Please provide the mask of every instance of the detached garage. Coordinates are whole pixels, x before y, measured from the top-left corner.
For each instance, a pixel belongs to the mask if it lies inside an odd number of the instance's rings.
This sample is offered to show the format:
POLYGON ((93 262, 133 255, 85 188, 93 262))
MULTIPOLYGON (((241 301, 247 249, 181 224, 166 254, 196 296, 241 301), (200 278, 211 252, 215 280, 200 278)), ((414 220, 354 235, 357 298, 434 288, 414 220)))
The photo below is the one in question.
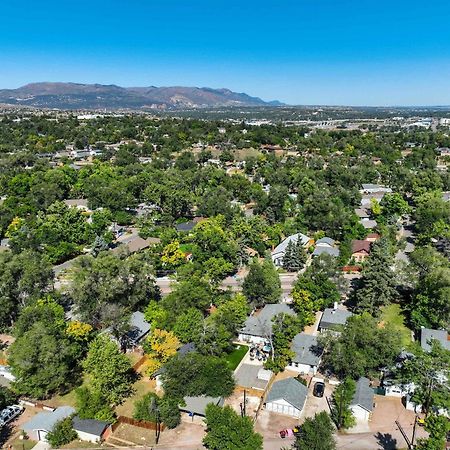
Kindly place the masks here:
POLYGON ((289 378, 274 383, 267 396, 265 406, 266 410, 273 412, 291 416, 296 418, 300 417, 302 411, 306 400, 308 391, 307 387, 294 378, 289 378))
POLYGON ((73 428, 77 433, 80 440, 96 443, 101 441, 106 430, 110 427, 109 423, 105 421, 101 421, 93 419, 81 419, 77 416, 75 416, 72 421, 73 423, 73 428))

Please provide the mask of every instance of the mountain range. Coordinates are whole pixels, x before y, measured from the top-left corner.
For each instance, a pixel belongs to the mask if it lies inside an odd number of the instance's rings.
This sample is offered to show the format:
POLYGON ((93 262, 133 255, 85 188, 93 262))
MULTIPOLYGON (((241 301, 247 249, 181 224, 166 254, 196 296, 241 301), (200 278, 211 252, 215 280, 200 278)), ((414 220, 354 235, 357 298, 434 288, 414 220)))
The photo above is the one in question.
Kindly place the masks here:
POLYGON ((227 89, 219 89, 191 87, 130 87, 126 88, 114 85, 88 84, 53 82, 41 82, 26 85, 16 89, 6 89, 0 90, 0 103, 29 106, 41 108, 76 109, 171 109, 238 106, 277 106, 282 104, 278 101, 266 102, 259 98, 250 96, 244 93, 237 93, 227 89))

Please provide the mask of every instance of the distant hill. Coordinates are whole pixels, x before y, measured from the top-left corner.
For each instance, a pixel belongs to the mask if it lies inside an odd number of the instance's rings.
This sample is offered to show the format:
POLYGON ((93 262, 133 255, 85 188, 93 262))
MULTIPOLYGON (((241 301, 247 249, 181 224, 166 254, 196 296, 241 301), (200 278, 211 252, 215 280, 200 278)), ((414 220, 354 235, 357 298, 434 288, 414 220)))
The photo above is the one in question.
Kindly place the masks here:
POLYGON ((278 101, 266 102, 259 98, 250 96, 244 93, 238 93, 225 89, 219 89, 188 87, 139 87, 125 88, 113 85, 41 82, 29 84, 16 89, 8 89, 0 90, 0 103, 31 106, 41 108, 76 109, 140 109, 193 108, 231 106, 277 106, 282 104, 278 101))

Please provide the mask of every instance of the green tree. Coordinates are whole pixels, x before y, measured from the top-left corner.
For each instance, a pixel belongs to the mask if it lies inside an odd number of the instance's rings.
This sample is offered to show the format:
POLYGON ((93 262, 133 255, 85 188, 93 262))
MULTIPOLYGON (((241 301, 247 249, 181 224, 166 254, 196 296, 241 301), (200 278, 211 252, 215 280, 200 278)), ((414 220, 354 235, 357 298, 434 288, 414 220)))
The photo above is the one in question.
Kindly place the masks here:
POLYGON ((80 380, 80 368, 78 363, 79 353, 79 348, 61 332, 53 327, 49 328, 45 322, 36 322, 10 346, 9 363, 17 380, 14 384, 14 389, 17 393, 37 398, 46 398, 52 394, 65 391, 80 380))
POLYGON ((87 256, 79 259, 74 268, 73 281, 70 294, 81 320, 95 326, 107 327, 115 322, 116 317, 108 317, 113 305, 121 310, 120 314, 123 315, 125 310, 134 311, 148 303, 149 299, 159 299, 159 290, 155 285, 152 266, 144 254, 137 254, 124 258, 105 252, 99 254, 97 258, 87 256))
POLYGON ((419 450, 444 450, 447 440, 448 433, 450 432, 450 423, 447 417, 440 415, 434 415, 434 414, 427 417, 425 423, 425 430, 429 433, 429 437, 426 439, 418 439, 418 444, 414 447, 419 450))
POLYGON ((133 418, 140 420, 144 420, 154 422, 158 419, 156 408, 159 412, 159 419, 170 429, 175 428, 180 424, 181 418, 178 402, 177 400, 169 397, 167 395, 160 397, 153 393, 148 393, 137 401, 134 406, 133 418))
POLYGON ((166 394, 173 398, 182 399, 186 396, 194 396, 203 395, 216 397, 219 396, 229 396, 232 392, 235 385, 232 372, 228 367, 225 360, 212 356, 207 356, 192 352, 185 355, 178 355, 171 359, 165 366, 165 371, 162 376, 163 382, 163 387, 166 394))
POLYGON ((77 415, 82 419, 94 419, 112 422, 114 421, 115 414, 113 409, 106 398, 98 391, 90 389, 87 387, 82 386, 75 390, 77 415))
POLYGON ((279 301, 281 294, 281 283, 277 272, 271 260, 266 260, 261 264, 255 260, 250 266, 249 272, 244 281, 243 286, 243 292, 245 296, 249 301, 253 307, 261 307, 269 303, 276 303, 279 301))
POLYGON ((20 310, 25 306, 31 304, 47 292, 52 291, 53 272, 47 261, 43 258, 41 254, 28 250, 16 255, 9 252, 0 252, 0 267, 2 268, 0 272, 0 327, 4 328, 12 324, 16 319, 20 310))
POLYGON ((393 261, 390 246, 386 239, 382 238, 374 244, 366 267, 364 268, 359 287, 356 292, 355 298, 358 311, 366 311, 373 315, 378 315, 380 311, 380 307, 390 304, 397 296, 395 274, 392 269, 393 261))
POLYGON ((73 428, 72 417, 67 417, 57 422, 54 426, 52 430, 47 433, 46 438, 50 444, 52 448, 59 448, 69 443, 78 438, 78 434, 76 432, 73 428))
POLYGON ((12 405, 16 403, 18 399, 18 397, 13 391, 6 387, 2 386, 0 388, 0 410, 2 410, 8 406, 12 405))
POLYGON ((332 396, 332 407, 331 416, 338 429, 344 429, 351 428, 356 422, 351 410, 350 405, 356 390, 356 383, 350 378, 346 378, 335 389, 332 396))
POLYGON ((342 379, 349 377, 353 379, 357 379, 362 376, 376 375, 381 368, 392 365, 401 350, 401 336, 390 324, 380 327, 375 318, 366 313, 359 316, 353 316, 349 318, 340 335, 336 336, 330 335, 322 339, 325 351, 322 361, 323 367, 328 369, 342 379))
POLYGON ((416 386, 412 398, 413 401, 422 406, 425 413, 442 408, 450 411, 450 394, 447 383, 450 376, 450 351, 443 348, 438 341, 432 339, 431 346, 431 350, 428 352, 418 348, 415 352, 414 357, 406 360, 397 373, 397 378, 406 385, 412 383, 416 386))
POLYGON ((120 404, 126 397, 132 393, 132 373, 130 361, 125 355, 121 353, 118 347, 108 336, 100 335, 90 344, 87 356, 83 362, 83 366, 86 372, 90 377, 90 384, 94 392, 100 393, 102 397, 106 399, 109 404, 120 404))
POLYGON ((186 343, 198 341, 199 338, 203 330, 203 323, 204 317, 201 311, 195 308, 190 308, 185 312, 180 314, 176 319, 176 321, 173 327, 173 331, 178 338, 179 338, 181 342, 186 343))
POLYGON ((283 258, 283 269, 289 272, 297 272, 303 268, 306 262, 307 256, 304 248, 300 239, 298 239, 295 243, 291 240, 287 245, 285 254, 283 258))
POLYGON ((317 413, 313 418, 307 417, 300 428, 300 432, 296 439, 294 446, 296 450, 336 450, 336 443, 334 437, 334 427, 329 415, 324 411, 317 413))
POLYGON ((263 446, 263 442, 262 436, 254 431, 252 420, 248 417, 241 417, 229 406, 222 407, 211 404, 206 406, 206 417, 207 433, 203 440, 204 446, 211 450, 262 450, 263 446))

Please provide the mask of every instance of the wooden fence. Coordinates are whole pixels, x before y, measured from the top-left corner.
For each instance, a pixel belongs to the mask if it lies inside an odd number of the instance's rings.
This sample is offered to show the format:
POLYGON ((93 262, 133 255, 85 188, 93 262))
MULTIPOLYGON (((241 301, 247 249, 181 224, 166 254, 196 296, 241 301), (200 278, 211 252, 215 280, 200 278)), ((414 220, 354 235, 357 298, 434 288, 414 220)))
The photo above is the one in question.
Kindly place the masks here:
MULTIPOLYGON (((146 429, 155 430, 157 426, 156 422, 153 422, 141 420, 137 420, 129 417, 123 416, 118 416, 117 420, 112 426, 112 431, 114 432, 120 425, 121 424, 126 424, 146 429)), ((164 431, 165 427, 164 423, 159 423, 160 431, 164 431)))
POLYGON ((133 366, 134 371, 138 371, 145 363, 147 360, 147 356, 145 355, 141 357, 133 366))

